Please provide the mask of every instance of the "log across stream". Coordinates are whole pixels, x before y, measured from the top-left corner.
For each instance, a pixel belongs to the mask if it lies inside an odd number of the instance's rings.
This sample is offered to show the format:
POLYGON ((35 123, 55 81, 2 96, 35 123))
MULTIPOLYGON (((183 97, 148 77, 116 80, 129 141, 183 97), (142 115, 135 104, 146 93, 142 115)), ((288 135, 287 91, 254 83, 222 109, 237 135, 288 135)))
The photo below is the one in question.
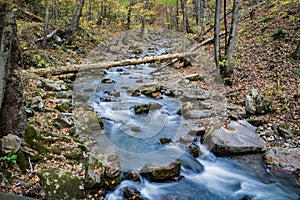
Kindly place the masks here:
MULTIPOLYGON (((122 181, 113 191, 109 191, 105 199, 128 199, 130 194, 138 198, 153 200, 178 199, 200 200, 217 199, 231 200, 248 199, 256 200, 271 199, 285 200, 292 199, 300 199, 298 188, 292 184, 291 177, 279 174, 269 173, 266 169, 259 155, 252 155, 236 156, 232 158, 226 157, 216 157, 205 146, 200 143, 201 138, 192 136, 188 134, 197 124, 196 119, 187 119, 177 113, 184 103, 182 99, 176 97, 180 92, 179 88, 171 88, 172 85, 176 85, 173 78, 174 72, 170 69, 164 69, 158 73, 151 73, 157 70, 158 65, 147 64, 121 66, 105 70, 106 74, 101 77, 97 75, 84 81, 83 76, 75 86, 75 92, 89 96, 88 103, 102 120, 105 128, 92 136, 96 142, 92 150, 100 154, 117 154, 121 163, 121 168, 124 175, 122 181), (144 176, 139 177, 139 182, 126 178, 125 173, 133 171, 138 171, 146 165, 165 165, 177 160, 181 161, 180 174, 177 178, 166 181, 154 181, 144 176), (165 88, 152 92, 150 96, 146 92, 139 94, 135 93, 138 88, 142 89, 145 85, 154 87, 165 86, 165 88), (187 146, 192 143, 196 144, 201 152, 199 156, 195 158, 188 153, 187 146), (137 113, 137 105, 156 105, 151 109, 137 113)), ((217 112, 212 109, 212 115, 200 116, 205 119, 211 117, 210 120, 218 120, 217 112)), ((161 38, 157 43, 168 41, 168 38, 161 38)))

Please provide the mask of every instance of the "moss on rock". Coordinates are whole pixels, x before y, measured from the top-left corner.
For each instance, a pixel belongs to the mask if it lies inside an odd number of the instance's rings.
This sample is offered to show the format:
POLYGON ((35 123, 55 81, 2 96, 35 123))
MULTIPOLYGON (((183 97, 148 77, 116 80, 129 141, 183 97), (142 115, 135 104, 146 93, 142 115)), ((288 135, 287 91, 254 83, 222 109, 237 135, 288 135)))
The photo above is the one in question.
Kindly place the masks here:
POLYGON ((22 151, 19 151, 18 155, 17 153, 17 163, 19 166, 23 174, 26 173, 26 169, 30 168, 29 167, 29 162, 28 162, 26 157, 24 153, 22 151))
POLYGON ((72 172, 68 171, 58 168, 51 168, 49 169, 43 169, 37 172, 38 177, 40 178, 40 182, 42 187, 42 193, 45 199, 83 199, 84 197, 84 188, 82 184, 81 180, 79 176, 73 174, 72 172))

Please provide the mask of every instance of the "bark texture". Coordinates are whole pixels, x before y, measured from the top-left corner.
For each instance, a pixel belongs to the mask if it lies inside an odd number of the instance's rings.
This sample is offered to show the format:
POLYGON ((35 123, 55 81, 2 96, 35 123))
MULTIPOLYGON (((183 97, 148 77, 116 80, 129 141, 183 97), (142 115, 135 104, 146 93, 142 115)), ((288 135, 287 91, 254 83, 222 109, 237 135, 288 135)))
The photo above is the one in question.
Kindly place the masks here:
POLYGON ((20 75, 20 68, 21 64, 20 61, 19 42, 17 36, 17 27, 14 16, 13 12, 9 9, 9 5, 2 3, 0 5, 1 12, 0 21, 0 32, 1 36, 0 51, 0 65, 1 77, 0 86, 1 90, 0 94, 1 98, 0 109, 0 137, 10 134, 21 136, 24 134, 26 125, 26 116, 23 103, 22 87, 20 75))

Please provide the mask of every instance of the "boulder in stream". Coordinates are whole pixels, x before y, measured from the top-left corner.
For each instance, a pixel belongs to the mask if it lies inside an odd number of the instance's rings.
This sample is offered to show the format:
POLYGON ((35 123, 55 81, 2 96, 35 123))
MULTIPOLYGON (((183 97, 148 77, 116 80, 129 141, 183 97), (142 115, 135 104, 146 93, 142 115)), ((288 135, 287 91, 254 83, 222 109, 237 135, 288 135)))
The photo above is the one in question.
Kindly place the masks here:
POLYGON ((121 181, 121 170, 119 158, 117 155, 114 155, 98 157, 94 155, 90 155, 88 161, 86 169, 85 183, 85 187, 91 189, 95 189, 100 187, 106 185, 107 188, 113 190, 121 181))
POLYGON ((152 165, 150 164, 144 166, 141 170, 141 175, 142 175, 153 181, 159 182, 163 182, 167 181, 174 180, 179 177, 180 173, 181 162, 179 161, 173 161, 175 162, 171 162, 169 165, 165 166, 152 165))
POLYGON ((266 144, 258 135, 255 131, 256 128, 243 119, 238 121, 231 121, 227 127, 222 127, 216 130, 209 132, 204 135, 203 142, 208 148, 210 150, 217 155, 226 155, 239 154, 248 153, 261 152, 264 148, 266 144))

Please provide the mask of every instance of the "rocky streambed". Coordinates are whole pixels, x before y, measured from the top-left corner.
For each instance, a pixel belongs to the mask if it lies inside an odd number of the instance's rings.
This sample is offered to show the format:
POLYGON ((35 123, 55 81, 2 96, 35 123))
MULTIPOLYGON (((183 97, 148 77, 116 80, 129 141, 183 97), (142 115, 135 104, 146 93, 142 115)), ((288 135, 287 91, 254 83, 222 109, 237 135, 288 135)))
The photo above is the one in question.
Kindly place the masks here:
MULTIPOLYGON (((240 199, 299 199, 299 143, 296 137, 279 127, 247 117, 247 114, 226 103, 223 84, 217 74, 212 57, 205 54, 203 50, 198 50, 198 56, 170 60, 165 62, 156 62, 112 68, 104 70, 83 70, 77 74, 69 74, 54 78, 35 79, 32 83, 39 88, 37 95, 27 103, 27 115, 33 119, 28 126, 24 142, 12 135, 2 139, 2 150, 11 151, 11 142, 15 142, 15 151, 23 154, 24 158, 30 158, 30 164, 25 162, 24 171, 29 168, 34 173, 30 180, 37 180, 41 187, 34 191, 46 199, 94 198, 99 199, 240 199), (275 141, 290 139, 290 144, 278 145, 269 139, 272 135, 275 141), (31 166, 32 161, 45 163, 39 165, 31 166), (48 126, 43 126, 42 118, 47 119, 48 126), (57 163, 65 163, 64 166, 57 163)), ((182 35, 170 31, 152 30, 147 39, 141 39, 134 31, 129 33, 129 37, 124 39, 125 33, 108 39, 89 55, 87 63, 111 61, 180 52, 183 47, 182 35)), ((198 48, 196 42, 187 40, 187 51, 198 48)), ((248 104, 248 110, 257 104, 248 104)))

